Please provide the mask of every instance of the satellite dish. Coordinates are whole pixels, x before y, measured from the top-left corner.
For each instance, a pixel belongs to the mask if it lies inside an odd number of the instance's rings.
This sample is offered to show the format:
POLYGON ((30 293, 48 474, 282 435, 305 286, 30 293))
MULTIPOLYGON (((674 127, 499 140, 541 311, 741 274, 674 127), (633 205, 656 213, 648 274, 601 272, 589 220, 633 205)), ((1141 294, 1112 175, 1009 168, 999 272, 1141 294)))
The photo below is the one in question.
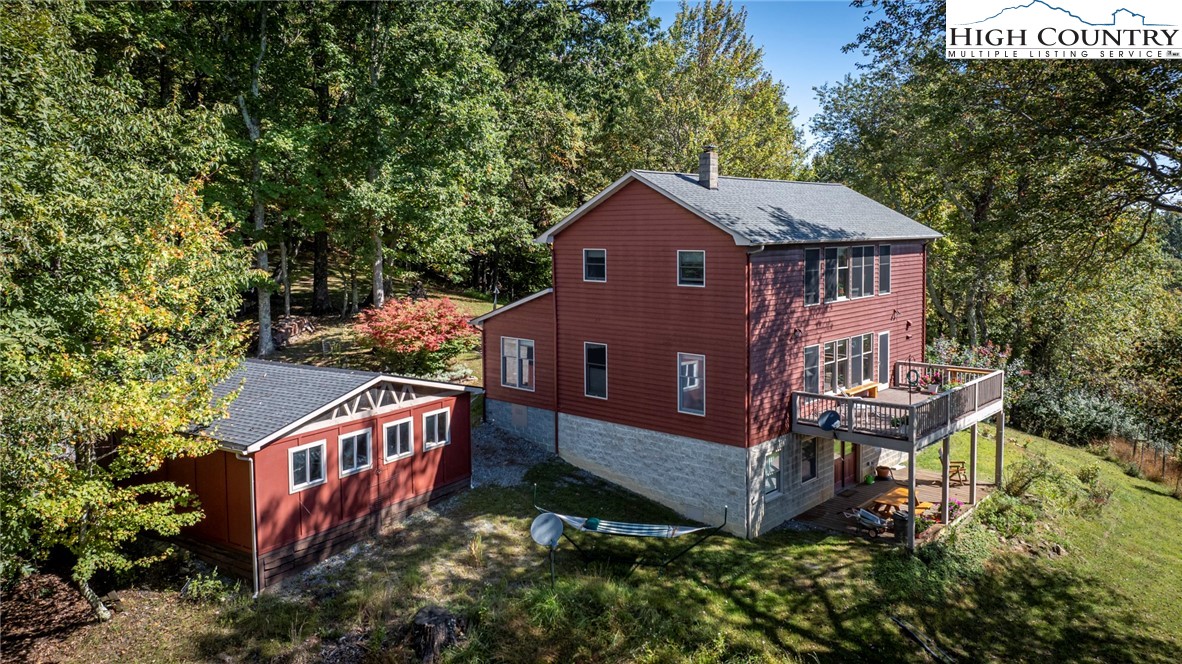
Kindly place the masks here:
POLYGON ((841 420, 840 415, 836 410, 827 410, 820 414, 817 421, 819 427, 825 431, 832 432, 839 426, 841 420))
POLYGON ((538 544, 552 549, 556 547, 563 532, 563 522, 553 513, 546 512, 541 514, 533 520, 530 529, 530 534, 533 540, 538 544))

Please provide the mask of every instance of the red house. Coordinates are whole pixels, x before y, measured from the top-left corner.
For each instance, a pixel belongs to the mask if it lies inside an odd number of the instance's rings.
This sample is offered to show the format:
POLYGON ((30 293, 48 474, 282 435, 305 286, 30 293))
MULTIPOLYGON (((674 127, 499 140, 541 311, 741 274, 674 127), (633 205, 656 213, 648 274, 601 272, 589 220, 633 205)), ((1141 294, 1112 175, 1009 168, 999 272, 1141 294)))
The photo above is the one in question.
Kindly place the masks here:
POLYGON ((923 399, 899 390, 915 372, 940 371, 923 365, 926 247, 940 234, 840 184, 718 177, 718 155, 708 147, 697 174, 631 171, 537 238, 552 246, 552 287, 474 320, 483 329, 486 417, 495 424, 554 449, 572 463, 706 522, 718 522, 729 504, 733 533, 752 537, 829 498, 879 465, 898 465, 924 447, 1001 410, 1001 374, 971 370, 955 374, 967 383, 990 376, 984 394, 974 382, 972 401, 950 405, 944 395, 916 412, 923 399), (841 420, 835 432, 819 427, 817 417, 826 410, 837 410, 841 420))
POLYGON ((182 541, 199 555, 254 582, 256 591, 346 548, 410 512, 468 487, 471 475, 469 398, 476 388, 376 373, 251 360, 214 390, 218 398, 240 389, 226 416, 201 433, 218 439, 220 450, 199 459, 169 460, 160 472, 163 477, 192 488, 200 500, 206 518, 185 532, 182 541))

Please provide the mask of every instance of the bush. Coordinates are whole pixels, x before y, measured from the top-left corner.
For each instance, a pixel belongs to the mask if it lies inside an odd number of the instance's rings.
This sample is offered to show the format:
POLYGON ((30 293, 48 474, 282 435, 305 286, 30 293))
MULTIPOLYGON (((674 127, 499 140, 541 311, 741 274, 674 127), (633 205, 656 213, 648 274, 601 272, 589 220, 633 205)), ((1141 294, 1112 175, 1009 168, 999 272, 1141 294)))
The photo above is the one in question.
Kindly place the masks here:
POLYGON ((982 525, 995 531, 1002 536, 1008 538, 1031 533, 1038 516, 1037 510, 1034 506, 1023 501, 1019 498, 1003 493, 998 493, 985 502, 977 511, 976 517, 982 525))
POLYGON ((445 373, 458 355, 477 346, 479 335, 452 301, 446 298, 414 300, 409 298, 390 299, 382 307, 368 309, 362 312, 354 329, 363 342, 379 354, 388 370, 399 373, 428 377, 445 373))
POLYGON ((985 562, 992 553, 997 538, 973 521, 949 529, 946 537, 918 548, 914 556, 902 550, 888 552, 875 558, 873 577, 887 595, 896 600, 929 600, 973 580, 983 574, 985 562))
POLYGON ((188 580, 182 589, 180 594, 182 598, 193 603, 206 604, 223 603, 239 592, 241 586, 236 582, 229 582, 218 575, 216 566, 211 573, 199 572, 188 580))
POLYGON ((1144 423, 1136 412, 1111 395, 1071 388, 1047 379, 1038 379, 1013 403, 1012 416, 1014 425, 1028 432, 1072 445, 1083 446, 1115 437, 1138 438, 1144 435, 1144 423))

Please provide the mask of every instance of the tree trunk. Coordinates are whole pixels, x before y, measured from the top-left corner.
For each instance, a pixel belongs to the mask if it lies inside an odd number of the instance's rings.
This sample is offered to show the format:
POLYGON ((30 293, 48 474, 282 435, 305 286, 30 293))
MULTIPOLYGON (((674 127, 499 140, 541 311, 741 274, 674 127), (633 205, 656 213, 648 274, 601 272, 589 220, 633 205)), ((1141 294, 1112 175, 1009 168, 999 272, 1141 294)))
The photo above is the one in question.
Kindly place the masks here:
POLYGON ((96 616, 100 621, 105 622, 110 620, 112 616, 111 612, 103 603, 100 597, 93 590, 86 581, 79 582, 79 589, 81 593, 90 605, 96 616))
POLYGON ((289 270, 288 245, 289 237, 287 231, 287 225, 285 221, 284 228, 284 236, 280 245, 281 273, 281 279, 284 295, 284 313, 285 317, 291 317, 291 286, 289 270))
POLYGON ((351 302, 349 308, 349 315, 356 315, 359 311, 359 301, 358 282, 357 275, 355 270, 351 270, 350 277, 350 282, 351 302))
MULTIPOLYGON (((262 242, 265 228, 265 207, 260 190, 261 178, 261 168, 258 147, 260 136, 260 126, 257 118, 252 116, 244 97, 240 94, 237 99, 252 147, 252 169, 251 178, 252 214, 255 242, 262 242)), ((257 286, 259 333, 257 355, 262 357, 274 351, 270 302, 270 290, 266 285, 257 286)), ((267 40, 266 33, 267 21, 266 4, 259 3, 259 53, 251 67, 250 97, 253 104, 257 105, 259 98, 259 73, 262 61, 267 49, 267 40)), ((269 264, 266 245, 257 252, 257 267, 263 274, 269 274, 269 264)))
POLYGON ((384 250, 382 237, 380 229, 375 229, 373 233, 374 253, 372 271, 372 288, 373 306, 379 309, 384 303, 385 297, 384 282, 383 259, 384 250))
POLYGON ((329 235, 327 231, 317 231, 313 237, 313 275, 312 302, 311 311, 313 315, 324 315, 329 313, 332 309, 328 284, 329 278, 329 235))

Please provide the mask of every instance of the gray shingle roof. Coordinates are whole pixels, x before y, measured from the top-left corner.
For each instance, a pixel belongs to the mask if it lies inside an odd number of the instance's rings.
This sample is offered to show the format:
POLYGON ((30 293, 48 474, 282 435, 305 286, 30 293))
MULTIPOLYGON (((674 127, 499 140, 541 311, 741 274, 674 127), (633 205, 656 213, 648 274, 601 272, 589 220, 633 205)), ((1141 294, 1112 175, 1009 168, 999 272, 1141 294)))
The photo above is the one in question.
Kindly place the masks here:
POLYGON ((717 189, 711 190, 699 184, 697 175, 651 171, 633 171, 632 175, 752 244, 783 244, 867 240, 926 240, 941 237, 940 233, 840 184, 720 177, 717 189))
POLYGON ((382 375, 378 373, 247 359, 235 373, 214 388, 216 398, 222 398, 241 386, 242 390, 229 407, 228 417, 213 423, 203 432, 228 446, 243 449, 317 411, 382 375))

